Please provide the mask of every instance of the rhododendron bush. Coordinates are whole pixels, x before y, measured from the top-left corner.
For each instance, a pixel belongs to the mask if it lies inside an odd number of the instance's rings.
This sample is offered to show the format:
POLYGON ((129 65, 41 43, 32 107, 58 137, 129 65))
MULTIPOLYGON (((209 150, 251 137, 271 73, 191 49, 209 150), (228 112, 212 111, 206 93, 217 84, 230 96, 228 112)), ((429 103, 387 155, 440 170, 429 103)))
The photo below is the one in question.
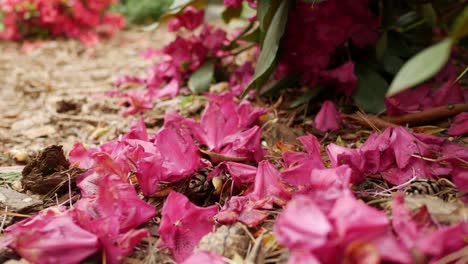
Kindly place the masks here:
POLYGON ((108 12, 109 7, 117 1, 115 0, 50 0, 2 0, 0 4, 4 25, 3 32, 0 32, 0 39, 19 40, 32 37, 63 36, 78 39, 88 45, 97 43, 100 36, 110 36, 117 30, 123 27, 124 23, 124 19, 121 15, 108 12))
MULTIPOLYGON (((390 1, 354 0, 295 1, 279 0, 225 0, 224 20, 228 21, 242 16, 244 8, 254 12, 244 16, 241 29, 227 30, 205 23, 205 11, 190 0, 169 11, 165 26, 176 35, 165 47, 142 50, 142 59, 154 59, 154 64, 143 76, 120 76, 106 95, 120 99, 123 116, 135 116, 128 131, 119 137, 92 147, 76 142, 68 156, 71 167, 83 169, 75 180, 80 195, 77 201, 51 207, 6 228, 0 243, 31 263, 79 263, 99 253, 106 263, 124 263, 137 246, 147 248, 147 263, 160 261, 163 254, 177 263, 434 263, 467 263, 468 223, 466 219, 466 193, 468 189, 468 150, 466 146, 468 94, 459 71, 458 58, 465 50, 456 46, 467 30, 457 28, 466 24, 466 11, 449 32, 436 32, 443 45, 434 48, 448 52, 440 65, 419 77, 420 83, 400 82, 401 76, 411 72, 435 41, 400 52, 394 46, 406 46, 405 21, 387 21, 400 13, 411 12, 413 3, 390 9, 390 1), (147 111, 153 110, 154 104, 176 98, 201 98, 203 104, 194 114, 167 108, 158 125, 148 121, 147 111), (416 127, 425 118, 431 121, 442 120, 440 131, 428 126, 416 127), (261 98, 273 98, 275 103, 267 107, 261 98), (244 249, 234 243, 235 238, 247 245, 244 249), (363 111, 381 113, 387 115, 367 115, 363 111), (206 240, 218 245, 206 248, 206 240), (219 230, 229 225, 227 235, 219 230)), ((105 12, 111 1, 41 2, 4 1, 2 7, 14 26, 5 31, 13 40, 23 37, 21 23, 31 27, 43 26, 53 34, 81 38, 88 33, 96 37, 94 29, 118 18, 105 12), (87 13, 86 23, 71 33, 54 31, 54 23, 60 20, 71 28, 87 13)))

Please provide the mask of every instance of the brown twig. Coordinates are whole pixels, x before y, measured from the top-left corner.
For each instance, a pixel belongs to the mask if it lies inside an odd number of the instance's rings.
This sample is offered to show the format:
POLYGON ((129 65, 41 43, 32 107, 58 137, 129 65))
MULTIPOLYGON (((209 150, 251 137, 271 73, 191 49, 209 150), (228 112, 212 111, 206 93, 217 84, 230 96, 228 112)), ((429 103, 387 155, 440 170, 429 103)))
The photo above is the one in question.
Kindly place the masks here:
POLYGON ((380 117, 372 115, 367 115, 364 119, 362 115, 352 114, 341 114, 341 115, 345 121, 352 123, 356 123, 363 126, 373 129, 377 128, 382 129, 383 129, 387 127, 395 127, 399 125, 387 121, 380 118, 380 117))
POLYGON ((384 120, 395 124, 406 125, 404 124, 413 125, 417 125, 427 123, 433 121, 450 117, 458 114, 464 112, 468 112, 468 104, 467 103, 463 104, 456 104, 448 105, 437 107, 430 109, 424 111, 397 116, 386 116, 380 117, 384 120))

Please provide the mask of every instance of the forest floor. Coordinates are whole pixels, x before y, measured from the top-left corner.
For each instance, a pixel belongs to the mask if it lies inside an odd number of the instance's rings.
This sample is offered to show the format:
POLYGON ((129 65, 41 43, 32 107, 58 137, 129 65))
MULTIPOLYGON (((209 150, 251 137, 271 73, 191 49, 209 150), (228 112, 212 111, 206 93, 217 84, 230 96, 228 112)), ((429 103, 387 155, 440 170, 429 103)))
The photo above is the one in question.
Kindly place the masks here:
MULTIPOLYGON (((155 61, 145 60, 139 55, 148 47, 157 48, 172 40, 173 35, 162 29, 147 30, 142 28, 133 28, 119 32, 109 40, 103 39, 101 44, 87 49, 75 40, 64 40, 44 41, 31 48, 27 45, 0 41, 0 177, 0 186, 23 192, 20 180, 22 168, 43 149, 52 145, 62 145, 65 153, 69 152, 75 143, 82 143, 88 147, 98 146, 121 135, 127 131, 134 116, 122 117, 122 107, 117 99, 106 96, 105 92, 115 89, 113 83, 116 79, 125 75, 143 76, 155 61)), ((337 133, 321 133, 311 128, 311 118, 305 116, 304 107, 288 110, 277 109, 277 105, 281 104, 282 97, 276 102, 269 102, 270 116, 274 116, 276 123, 264 126, 263 138, 268 146, 289 148, 289 144, 298 144, 296 137, 303 135, 308 131, 320 137, 322 144, 356 142, 353 146, 358 146, 367 139, 372 130, 356 126, 349 126, 337 133)), ((207 101, 192 101, 188 104, 181 104, 180 97, 156 103, 154 109, 143 114, 149 133, 153 134, 163 123, 165 111, 169 109, 192 114, 199 114, 207 101)), ((412 203, 416 207, 422 203, 427 204, 440 221, 447 223, 455 223, 468 217, 468 210, 464 203, 447 203, 442 200, 433 200, 424 197, 424 201, 416 200, 412 203)), ((129 263, 141 263, 150 253, 140 247, 127 259, 129 263)), ((436 130, 439 125, 447 127, 446 123, 438 123, 436 127, 422 126, 419 131, 436 134, 443 130, 436 130)), ((466 146, 468 142, 467 137, 456 138, 456 143, 466 146)), ((144 240, 144 246, 152 245, 156 241, 144 240)), ((70 196, 67 192, 64 199, 56 198, 61 202, 70 196)), ((31 211, 19 211, 20 214, 31 214, 31 211)), ((160 259, 152 263, 159 263, 166 260, 160 259)), ((33 199, 42 199, 33 195, 33 199)), ((327 159, 323 150, 322 156, 327 159)))
POLYGON ((140 53, 147 47, 159 47, 171 40, 172 35, 163 30, 144 31, 141 27, 118 32, 112 39, 103 39, 99 45, 86 49, 79 41, 70 40, 45 41, 28 50, 28 46, 24 44, 0 42, 0 97, 2 102, 0 106, 0 166, 12 165, 18 162, 23 163, 36 152, 52 144, 64 145, 65 151, 69 151, 73 145, 78 142, 91 146, 113 139, 127 129, 132 118, 123 118, 120 112, 122 108, 117 101, 104 95, 106 91, 113 89, 112 83, 116 78, 129 74, 144 75, 153 62, 141 58, 140 53))

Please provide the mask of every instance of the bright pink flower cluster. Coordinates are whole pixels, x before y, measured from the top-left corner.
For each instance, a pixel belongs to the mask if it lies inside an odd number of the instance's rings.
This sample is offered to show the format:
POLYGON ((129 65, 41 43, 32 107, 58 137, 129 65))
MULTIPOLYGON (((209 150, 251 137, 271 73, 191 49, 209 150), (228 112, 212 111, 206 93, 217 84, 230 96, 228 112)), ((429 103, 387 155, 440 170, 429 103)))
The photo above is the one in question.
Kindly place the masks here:
POLYGON ((1 10, 4 14, 4 19, 5 29, 0 34, 0 39, 19 40, 30 37, 61 36, 78 39, 87 45, 91 45, 97 43, 100 36, 110 36, 124 25, 124 18, 120 15, 106 11, 116 0, 26 0, 5 0, 0 3, 1 10))
POLYGON ((277 77, 289 72, 298 72, 302 74, 302 82, 312 86, 318 83, 331 83, 347 95, 351 95, 356 87, 357 80, 354 74, 354 66, 351 61, 340 66, 332 62, 333 55, 339 46, 347 46, 349 41, 358 47, 362 47, 375 43, 378 37, 379 20, 369 9, 369 0, 329 0, 318 3, 307 3, 299 1, 289 13, 289 18, 283 43, 279 69, 277 77))
MULTIPOLYGON (((129 93, 117 93, 118 96, 122 98, 122 103, 129 106, 123 115, 130 115, 140 113, 150 108, 154 99, 161 98, 171 98, 178 95, 180 89, 188 78, 190 74, 196 70, 210 57, 220 57, 225 53, 222 50, 226 40, 226 32, 208 25, 204 25, 200 33, 195 33, 185 37, 179 36, 165 47, 157 51, 151 50, 150 54, 157 54, 161 56, 161 60, 154 65, 146 78, 139 78, 131 76, 124 76, 116 81, 114 85, 119 86, 125 83, 137 83, 146 85, 146 90, 136 90, 129 93)), ((194 21, 189 22, 183 22, 183 25, 193 25, 194 21)), ((186 15, 178 20, 184 21, 190 16, 186 15)))
POLYGON ((186 28, 188 30, 193 30, 200 26, 203 22, 205 13, 204 10, 199 10, 195 8, 192 6, 188 6, 188 7, 184 9, 183 13, 170 20, 168 23, 168 27, 169 31, 175 31, 182 27, 186 28))

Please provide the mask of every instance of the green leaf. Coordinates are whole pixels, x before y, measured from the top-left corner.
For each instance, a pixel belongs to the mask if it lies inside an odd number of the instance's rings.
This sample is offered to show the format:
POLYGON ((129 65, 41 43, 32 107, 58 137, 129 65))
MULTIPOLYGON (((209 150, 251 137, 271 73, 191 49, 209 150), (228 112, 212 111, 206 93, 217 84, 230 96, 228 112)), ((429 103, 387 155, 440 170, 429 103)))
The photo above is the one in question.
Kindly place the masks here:
POLYGON ((324 87, 320 85, 317 86, 304 93, 299 97, 297 98, 287 106, 289 107, 287 108, 291 109, 295 108, 308 102, 316 97, 323 91, 324 87))
POLYGON ((241 16, 243 8, 243 5, 241 5, 237 7, 228 6, 230 7, 225 8, 223 12, 222 13, 222 17, 223 21, 227 24, 228 23, 233 19, 238 18, 241 16))
POLYGON ((401 68, 404 64, 404 60, 397 56, 386 54, 388 53, 385 53, 382 59, 382 63, 384 70, 388 73, 393 74, 391 75, 396 75, 401 68))
POLYGON ((258 3, 257 19, 258 19, 260 25, 260 29, 262 32, 266 32, 266 29, 271 20, 272 15, 271 14, 272 13, 270 10, 272 6, 272 4, 270 0, 259 0, 258 3), (268 14, 270 14, 271 15, 269 17, 268 14))
POLYGON ((388 84, 386 80, 376 71, 370 66, 362 65, 356 65, 356 73, 358 80, 357 88, 353 96, 355 103, 366 112, 375 113, 380 113, 385 110, 385 106, 384 102, 385 94, 388 88, 388 84))
POLYGON ((282 1, 275 13, 271 22, 267 30, 262 48, 256 67, 253 79, 247 88, 242 92, 241 98, 248 94, 249 91, 254 88, 259 88, 268 78, 274 68, 276 59, 280 44, 280 41, 284 33, 287 21, 288 15, 288 11, 289 7, 288 0, 282 0, 282 1))
POLYGON ((406 62, 395 77, 387 93, 387 96, 391 96, 421 83, 429 79, 439 72, 449 59, 453 40, 448 38, 436 44, 423 50, 406 62))
POLYGON ((173 0, 162 0, 158 1, 150 0, 130 0, 120 4, 115 7, 116 11, 123 13, 131 23, 141 24, 150 21, 157 21, 161 15, 163 15, 170 7, 173 3, 173 0))
POLYGON ((433 26, 433 27, 437 25, 438 19, 438 17, 436 11, 435 12, 433 5, 430 3, 425 4, 421 5, 421 12, 424 19, 428 25, 433 26))
POLYGON ((465 38, 463 37, 468 36, 468 5, 463 11, 457 18, 452 27, 451 33, 451 37, 457 40, 460 39, 465 38))
POLYGON ((213 79, 214 75, 214 70, 216 62, 215 58, 207 61, 198 69, 191 75, 188 81, 188 85, 189 89, 195 93, 199 93, 204 92, 209 90, 209 87, 213 79))
POLYGON ((289 88, 299 80, 300 74, 298 73, 292 73, 285 76, 285 77, 278 81, 267 90, 261 94, 264 96, 271 96, 276 94, 280 92, 281 90, 289 88))
POLYGON ((382 34, 377 42, 376 47, 376 55, 378 60, 381 60, 387 48, 388 44, 388 32, 386 31, 382 33, 382 34))

